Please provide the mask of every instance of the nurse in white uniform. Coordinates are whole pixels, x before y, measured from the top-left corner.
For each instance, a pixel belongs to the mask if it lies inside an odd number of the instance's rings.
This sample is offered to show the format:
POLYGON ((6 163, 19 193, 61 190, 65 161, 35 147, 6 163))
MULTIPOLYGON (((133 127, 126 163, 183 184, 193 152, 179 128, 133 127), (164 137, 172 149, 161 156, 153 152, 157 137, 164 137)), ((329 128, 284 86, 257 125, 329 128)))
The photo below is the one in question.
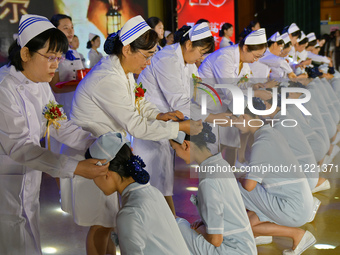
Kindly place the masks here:
MULTIPOLYGON (((246 36, 239 44, 223 48, 216 51, 208 56, 199 67, 199 74, 201 78, 213 87, 217 84, 232 84, 239 87, 243 90, 245 95, 247 95, 247 88, 253 85, 248 79, 252 77, 251 70, 248 64, 259 60, 263 55, 267 47, 267 39, 265 33, 265 29, 259 29, 246 36)), ((225 156, 227 161, 232 165, 234 165, 236 160, 236 148, 239 148, 241 143, 239 132, 235 127, 221 127, 215 132, 221 145, 220 151, 226 150, 225 156)), ((226 89, 217 89, 218 94, 221 96, 224 107, 221 109, 217 108, 212 100, 208 96, 207 101, 208 112, 213 112, 217 111, 220 112, 224 111, 226 107, 229 108, 232 103, 232 95, 230 91, 226 89)), ((255 90, 253 95, 267 99, 271 97, 271 93, 264 90, 255 90)), ((240 153, 238 160, 243 163, 244 160, 244 153, 240 153)))
MULTIPOLYGON (((63 59, 62 53, 67 51, 68 42, 64 34, 54 27, 47 18, 35 15, 23 15, 20 20, 18 41, 14 42, 9 51, 10 66, 5 66, 0 69, 0 185, 0 254, 20 254, 41 255, 39 227, 39 196, 41 177, 43 171, 54 177, 73 178, 74 175, 80 175, 86 178, 93 178, 100 175, 105 175, 108 167, 96 166, 97 160, 78 161, 66 156, 54 153, 40 146, 40 141, 45 133, 47 120, 43 115, 43 110, 49 102, 55 100, 49 85, 59 63, 63 59)), ((50 126, 50 135, 60 141, 80 150, 85 149, 93 143, 94 139, 89 132, 84 131, 67 120, 59 120, 60 127, 57 131, 53 126, 50 126)))
MULTIPOLYGON (((284 250, 283 255, 294 254, 299 254, 316 242, 314 236, 308 231, 298 228, 306 223, 313 216, 313 197, 308 183, 303 172, 297 171, 286 171, 282 170, 274 171, 269 171, 270 167, 277 167, 282 166, 286 168, 297 166, 299 163, 291 151, 284 137, 276 130, 269 125, 257 125, 249 126, 249 120, 259 120, 259 117, 250 112, 247 107, 244 114, 235 120, 241 124, 234 124, 243 132, 251 132, 254 136, 254 142, 251 151, 251 155, 249 165, 249 171, 244 179, 240 180, 239 186, 246 207, 249 211, 248 214, 254 235, 257 236, 283 236, 293 238, 293 245, 292 249, 284 250), (268 171, 263 171, 266 166, 268 171), (245 125, 240 123, 245 121, 245 125)), ((265 110, 267 106, 258 98, 253 98, 254 109, 265 110)))
MULTIPOLYGON (((111 34, 105 42, 104 49, 109 56, 103 58, 80 83, 75 94, 72 106, 71 119, 86 130, 91 131, 96 137, 111 131, 121 132, 124 136, 128 133, 135 137, 150 140, 159 140, 176 138, 179 130, 187 132, 199 132, 202 128, 202 124, 198 121, 171 122, 167 120, 178 120, 184 118, 183 114, 177 111, 164 113, 160 112, 155 105, 145 100, 143 89, 136 84, 133 74, 138 74, 150 64, 150 60, 155 51, 158 38, 157 33, 148 26, 141 16, 136 16, 128 21, 118 33, 111 34)), ((73 182, 72 198, 73 214, 76 223, 83 226, 91 226, 87 240, 88 254, 95 254, 98 250, 100 254, 104 254, 111 228, 116 226, 116 214, 118 210, 117 193, 106 197, 97 186, 83 178, 75 178, 73 182), (100 238, 95 237, 100 233, 102 234, 100 238)), ((80 152, 78 156, 84 154, 80 152)))
POLYGON ((212 133, 211 128, 206 122, 202 131, 199 135, 187 137, 183 140, 171 141, 171 145, 175 150, 177 155, 183 159, 188 164, 195 162, 199 164, 198 170, 199 182, 197 196, 192 196, 191 200, 197 208, 201 219, 195 222, 190 225, 188 221, 182 218, 177 218, 177 222, 190 251, 193 255, 235 254, 252 255, 257 253, 255 242, 242 198, 234 174, 230 169, 230 165, 223 159, 221 154, 212 155, 206 143, 214 143, 217 137, 212 133), (216 172, 204 171, 210 167, 215 168, 216 172), (225 170, 223 171, 218 171, 218 167, 225 170))
MULTIPOLYGON (((194 87, 192 83, 193 75, 198 75, 197 68, 195 64, 197 60, 201 59, 204 54, 214 51, 214 41, 208 23, 204 22, 196 25, 192 28, 186 26, 177 31, 175 37, 180 38, 180 42, 171 45, 158 52, 151 60, 151 64, 144 69, 139 76, 137 83, 142 83, 147 92, 146 99, 150 102, 154 103, 160 112, 180 111, 187 117, 195 118, 198 115, 191 112, 194 107, 191 103, 194 91, 194 87)), ((148 166, 148 170, 151 177, 150 183, 162 192, 175 215, 175 209, 172 199, 174 179, 174 153, 167 139, 158 141, 147 141, 142 138, 141 139, 135 138, 133 146, 136 154, 141 155, 148 166)), ((195 110, 200 113, 200 108, 195 110)))
MULTIPOLYGON (((263 57, 256 62, 249 64, 253 74, 253 77, 258 78, 265 78, 269 77, 270 79, 275 78, 275 79, 287 77, 290 78, 296 78, 296 76, 291 68, 289 64, 284 58, 280 57, 280 55, 284 48, 285 42, 279 32, 276 32, 269 38, 268 43, 268 48, 263 57)), ((288 33, 285 38, 289 39, 288 33)))
POLYGON ((87 43, 87 48, 91 50, 89 51, 88 56, 88 60, 90 61, 89 68, 91 68, 98 63, 103 56, 102 53, 97 50, 100 47, 101 41, 99 36, 95 34, 91 33, 89 35, 89 39, 87 43))
POLYGON ((163 254, 172 255, 177 254, 186 255, 190 254, 173 215, 170 210, 161 193, 155 188, 148 183, 150 177, 147 171, 144 169, 145 165, 142 159, 138 156, 133 155, 128 140, 123 137, 120 133, 111 132, 100 136, 96 142, 90 147, 86 154, 87 157, 99 157, 104 158, 110 163, 109 170, 106 176, 100 177, 94 180, 95 183, 107 196, 115 192, 119 192, 122 198, 122 207, 119 211, 117 217, 117 229, 121 254, 126 255, 155 254, 163 254))
MULTIPOLYGON (((71 110, 72 101, 75 89, 77 85, 68 85, 58 89, 55 85, 59 82, 69 81, 78 79, 77 74, 77 70, 84 69, 81 58, 78 52, 70 47, 65 55, 65 60, 59 66, 50 84, 53 91, 58 102, 62 104, 65 112, 68 117, 71 110)), ((52 24, 64 33, 68 39, 70 46, 74 36, 74 30, 72 20, 69 16, 62 14, 55 14, 51 19, 52 24)))
POLYGON ((234 32, 234 28, 233 28, 232 24, 228 23, 224 23, 219 31, 219 36, 222 38, 220 43, 219 48, 223 48, 229 46, 234 45, 230 38, 232 37, 234 32))

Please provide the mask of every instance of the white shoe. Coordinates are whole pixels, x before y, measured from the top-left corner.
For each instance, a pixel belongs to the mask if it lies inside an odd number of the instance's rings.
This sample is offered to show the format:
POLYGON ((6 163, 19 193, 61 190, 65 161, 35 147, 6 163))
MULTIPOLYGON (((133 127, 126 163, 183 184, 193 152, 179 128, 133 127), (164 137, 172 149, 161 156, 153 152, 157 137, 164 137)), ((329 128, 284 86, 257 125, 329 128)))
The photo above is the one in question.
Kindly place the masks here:
POLYGON ((259 236, 255 238, 255 241, 256 245, 261 245, 268 244, 272 243, 273 239, 273 237, 271 236, 259 236))
POLYGON ((308 223, 313 221, 320 206, 321 202, 320 200, 315 197, 313 197, 313 202, 314 200, 313 207, 313 211, 311 216, 309 220, 307 221, 308 223))
POLYGON ((331 161, 333 160, 335 156, 339 153, 340 149, 339 146, 335 145, 334 146, 330 155, 331 161))
POLYGON ((283 251, 283 255, 299 255, 301 254, 310 247, 317 242, 314 236, 308 231, 307 230, 299 243, 295 249, 296 250, 288 249, 287 249, 283 251))
POLYGON ((322 184, 316 187, 312 190, 312 193, 314 193, 330 189, 330 182, 326 179, 322 184))

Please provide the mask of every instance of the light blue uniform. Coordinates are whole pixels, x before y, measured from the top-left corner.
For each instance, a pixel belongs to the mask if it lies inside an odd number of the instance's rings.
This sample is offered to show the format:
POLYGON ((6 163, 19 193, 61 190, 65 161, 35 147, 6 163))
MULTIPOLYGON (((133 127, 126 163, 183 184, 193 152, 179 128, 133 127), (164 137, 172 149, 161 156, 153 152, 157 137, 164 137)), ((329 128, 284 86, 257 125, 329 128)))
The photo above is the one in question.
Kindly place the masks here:
MULTIPOLYGON (((330 141, 326 126, 324 122, 321 114, 318 107, 314 101, 315 100, 310 100, 307 102, 302 104, 311 114, 310 116, 306 116, 306 119, 310 126, 322 139, 325 142, 327 151, 330 146, 330 141)), ((300 98, 304 98, 304 95, 301 95, 300 98)))
POLYGON ((329 139, 333 137, 335 135, 336 131, 336 125, 327 105, 327 103, 323 95, 325 93, 320 91, 323 91, 321 90, 320 89, 320 85, 316 84, 317 80, 312 82, 307 86, 307 88, 311 93, 311 100, 309 101, 314 101, 318 108, 321 114, 321 116, 325 125, 329 138, 329 139))
POLYGON ((120 250, 123 255, 133 255, 137 254, 156 255, 173 255, 175 254, 186 255, 190 254, 173 215, 162 194, 154 187, 149 184, 143 185, 136 183, 132 183, 126 187, 122 193, 122 207, 117 215, 117 226, 120 250))
MULTIPOLYGON (((208 242, 201 234, 190 228, 190 224, 184 219, 177 219, 181 231, 191 253, 202 255, 225 254, 246 255, 257 254, 255 243, 248 217, 233 172, 214 173, 214 174, 199 172, 199 183, 197 197, 197 208, 202 220, 206 227, 207 234, 223 234, 223 241, 220 247, 216 247, 208 242)), ((207 159, 200 165, 201 167, 210 166, 230 166, 219 153, 207 159)))
POLYGON ((302 171, 304 171, 311 189, 315 188, 318 182, 319 174, 317 167, 317 163, 312 149, 309 144, 299 124, 294 127, 286 127, 282 125, 282 121, 290 119, 294 119, 295 118, 288 113, 285 116, 281 114, 280 110, 274 117, 274 119, 278 119, 281 121, 275 123, 273 127, 281 133, 286 140, 291 150, 298 161, 302 171))
POLYGON ((321 161, 326 154, 328 150, 328 149, 325 142, 320 135, 315 132, 307 121, 307 119, 298 108, 294 105, 288 104, 287 106, 287 110, 290 115, 297 121, 300 127, 313 151, 314 155, 315 158, 317 162, 321 161))
POLYGON ((309 219, 312 213, 313 205, 313 197, 308 183, 303 172, 298 171, 294 171, 294 165, 298 165, 298 162, 290 149, 288 144, 283 136, 276 130, 269 125, 265 125, 255 132, 254 137, 254 143, 252 147, 250 163, 249 164, 252 170, 248 173, 247 178, 258 182, 257 186, 253 190, 249 192, 243 188, 241 184, 239 184, 240 189, 246 208, 251 211, 254 211, 262 222, 267 221, 281 225, 291 227, 298 227, 305 224, 309 219), (255 170, 257 167, 264 170, 264 166, 281 166, 291 168, 291 172, 277 171, 259 172, 255 170))

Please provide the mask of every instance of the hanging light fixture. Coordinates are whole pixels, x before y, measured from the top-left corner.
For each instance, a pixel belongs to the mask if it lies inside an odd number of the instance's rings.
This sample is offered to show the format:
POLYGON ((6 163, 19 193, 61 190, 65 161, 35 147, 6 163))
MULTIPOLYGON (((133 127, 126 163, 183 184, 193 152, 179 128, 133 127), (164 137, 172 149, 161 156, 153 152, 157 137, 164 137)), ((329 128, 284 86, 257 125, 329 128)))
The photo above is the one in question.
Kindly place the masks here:
POLYGON ((109 0, 109 3, 110 7, 106 15, 107 19, 107 31, 108 35, 112 33, 117 32, 120 28, 121 30, 121 14, 117 11, 120 9, 121 5, 121 0, 109 0))

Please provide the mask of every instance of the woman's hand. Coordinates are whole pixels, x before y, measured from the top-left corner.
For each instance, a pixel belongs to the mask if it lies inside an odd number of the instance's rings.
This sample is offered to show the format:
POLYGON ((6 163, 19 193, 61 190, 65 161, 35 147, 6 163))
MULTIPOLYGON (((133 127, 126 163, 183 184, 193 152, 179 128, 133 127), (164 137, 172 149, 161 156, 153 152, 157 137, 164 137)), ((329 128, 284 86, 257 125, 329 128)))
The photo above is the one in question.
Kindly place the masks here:
POLYGON ((195 135, 199 134, 202 130, 203 129, 203 125, 201 120, 196 121, 192 120, 187 120, 179 122, 179 131, 182 131, 189 135, 195 135))
POLYGON ((265 83, 264 84, 265 89, 266 88, 270 88, 277 87, 279 84, 279 82, 275 80, 271 80, 265 83))
POLYGON ((204 225, 203 221, 200 219, 198 220, 197 220, 191 224, 190 225, 191 229, 197 230, 196 229, 198 228, 202 225, 204 225))
POLYGON ((178 111, 172 111, 174 112, 160 113, 158 114, 156 118, 158 120, 168 121, 171 120, 176 121, 183 120, 184 118, 184 116, 182 112, 178 111))
POLYGON ((292 72, 288 74, 288 78, 291 80, 293 80, 297 78, 296 74, 293 72, 292 72))
POLYGON ((255 91, 254 92, 254 96, 257 97, 261 98, 261 99, 266 101, 267 100, 271 99, 272 97, 272 93, 270 91, 264 90, 257 90, 255 91))
POLYGON ((91 158, 92 159, 88 159, 80 161, 79 162, 74 173, 76 175, 78 175, 88 179, 93 179, 99 176, 103 176, 106 175, 107 171, 108 171, 109 163, 103 166, 97 165, 95 165, 99 162, 104 163, 107 161, 104 159, 100 160, 91 158))

